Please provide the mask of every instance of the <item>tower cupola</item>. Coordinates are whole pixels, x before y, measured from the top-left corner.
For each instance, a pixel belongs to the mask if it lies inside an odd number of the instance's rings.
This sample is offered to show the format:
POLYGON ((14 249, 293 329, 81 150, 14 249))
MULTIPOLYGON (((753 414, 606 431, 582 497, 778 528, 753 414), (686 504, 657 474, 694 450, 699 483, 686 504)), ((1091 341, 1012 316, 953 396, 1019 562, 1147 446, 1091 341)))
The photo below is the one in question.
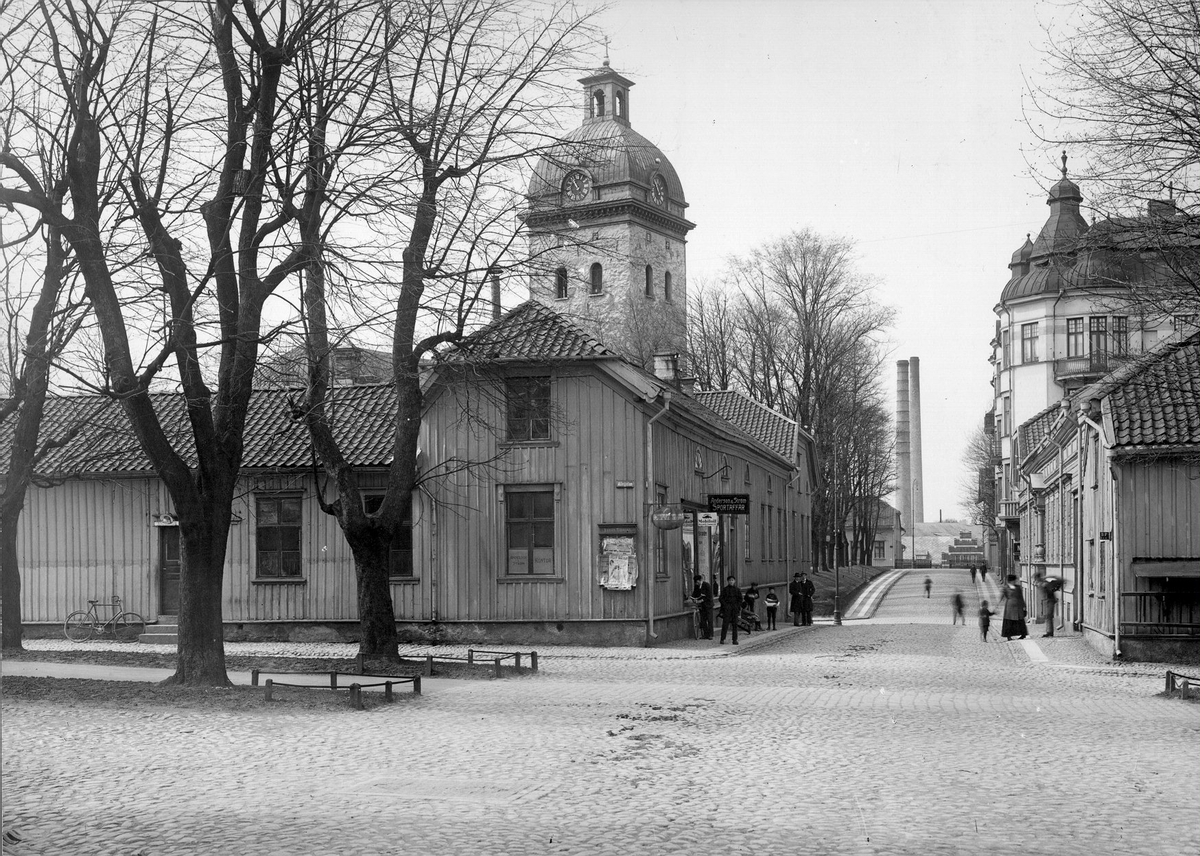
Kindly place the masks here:
POLYGON ((579 79, 584 91, 584 124, 611 120, 628 127, 630 123, 629 118, 629 90, 635 84, 611 68, 607 56, 602 66, 592 74, 579 79))

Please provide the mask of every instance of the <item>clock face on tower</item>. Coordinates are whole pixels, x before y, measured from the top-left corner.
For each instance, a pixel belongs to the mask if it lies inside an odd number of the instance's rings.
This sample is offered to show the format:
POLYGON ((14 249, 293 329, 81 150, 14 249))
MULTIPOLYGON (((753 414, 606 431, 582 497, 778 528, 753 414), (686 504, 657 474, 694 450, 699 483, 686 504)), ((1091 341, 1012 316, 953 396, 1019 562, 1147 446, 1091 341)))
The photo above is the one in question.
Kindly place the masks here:
POLYGON ((565 178, 562 186, 564 194, 569 201, 580 202, 587 198, 591 191, 592 183, 588 175, 578 170, 572 170, 565 178))
POLYGON ((661 207, 666 207, 666 183, 661 175, 656 175, 652 181, 651 194, 653 203, 661 207))

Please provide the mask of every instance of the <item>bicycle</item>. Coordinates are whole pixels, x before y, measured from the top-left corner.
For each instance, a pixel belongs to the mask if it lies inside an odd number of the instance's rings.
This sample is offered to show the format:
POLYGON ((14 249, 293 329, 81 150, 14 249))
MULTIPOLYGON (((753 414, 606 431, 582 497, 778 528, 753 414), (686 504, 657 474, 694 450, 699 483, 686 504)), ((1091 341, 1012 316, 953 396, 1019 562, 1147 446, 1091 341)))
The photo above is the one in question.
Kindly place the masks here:
POLYGON ((64 624, 64 633, 67 639, 74 642, 82 642, 88 640, 95 634, 105 635, 111 632, 114 639, 121 642, 135 642, 144 631, 145 622, 141 615, 134 612, 121 610, 122 603, 118 595, 114 595, 111 602, 102 602, 98 600, 88 600, 89 609, 72 612, 67 618, 64 624), (111 618, 101 622, 97 607, 110 607, 113 613, 111 618))

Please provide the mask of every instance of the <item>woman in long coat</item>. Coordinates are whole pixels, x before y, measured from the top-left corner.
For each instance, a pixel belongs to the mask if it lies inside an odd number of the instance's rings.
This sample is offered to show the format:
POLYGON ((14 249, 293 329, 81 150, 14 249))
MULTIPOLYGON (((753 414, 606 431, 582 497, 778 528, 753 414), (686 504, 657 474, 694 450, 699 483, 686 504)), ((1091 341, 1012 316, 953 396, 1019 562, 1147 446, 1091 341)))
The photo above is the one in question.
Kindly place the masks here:
POLYGON ((1025 620, 1026 616, 1026 603, 1020 586, 1015 575, 1009 575, 1006 583, 1002 590, 1001 597, 1003 607, 1002 618, 1001 635, 1008 642, 1014 635, 1024 640, 1028 633, 1025 620))

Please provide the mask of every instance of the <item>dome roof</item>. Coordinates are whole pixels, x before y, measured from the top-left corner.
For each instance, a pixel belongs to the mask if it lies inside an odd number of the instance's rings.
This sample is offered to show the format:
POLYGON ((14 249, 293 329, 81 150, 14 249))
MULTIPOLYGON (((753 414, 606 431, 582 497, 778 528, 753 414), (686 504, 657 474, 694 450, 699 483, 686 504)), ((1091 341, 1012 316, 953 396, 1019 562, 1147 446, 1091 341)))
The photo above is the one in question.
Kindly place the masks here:
POLYGON ((568 135, 565 141, 539 160, 529 187, 529 195, 536 198, 558 193, 567 174, 574 169, 581 169, 590 176, 595 186, 600 187, 630 183, 649 190, 655 175, 661 175, 666 184, 667 194, 673 204, 681 207, 686 205, 682 184, 673 166, 660 149, 625 123, 615 118, 587 121, 568 135))
POLYGON ((1011 258, 1010 266, 1027 263, 1032 255, 1033 244, 1028 233, 1024 244, 1014 252, 1011 258))

